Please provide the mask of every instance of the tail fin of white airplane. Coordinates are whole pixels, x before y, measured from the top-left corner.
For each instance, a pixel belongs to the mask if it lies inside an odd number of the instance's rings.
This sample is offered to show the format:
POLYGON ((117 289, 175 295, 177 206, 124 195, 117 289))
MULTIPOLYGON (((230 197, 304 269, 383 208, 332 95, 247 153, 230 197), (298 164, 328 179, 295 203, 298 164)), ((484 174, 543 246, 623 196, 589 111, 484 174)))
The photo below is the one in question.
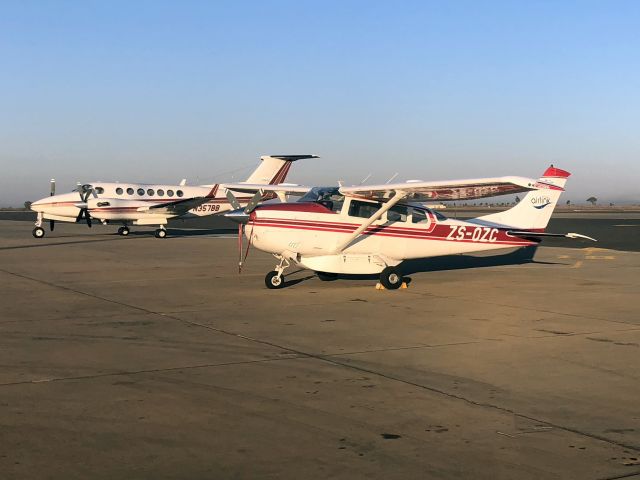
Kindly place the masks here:
POLYGON ((262 156, 260 165, 257 168, 249 177, 245 183, 258 184, 278 184, 284 182, 291 166, 292 162, 302 159, 313 158, 319 158, 314 155, 273 155, 269 156, 262 156))
POLYGON ((529 231, 544 231, 567 181, 571 173, 552 166, 544 172, 536 185, 537 189, 529 192, 515 206, 508 210, 476 218, 472 222, 529 231))

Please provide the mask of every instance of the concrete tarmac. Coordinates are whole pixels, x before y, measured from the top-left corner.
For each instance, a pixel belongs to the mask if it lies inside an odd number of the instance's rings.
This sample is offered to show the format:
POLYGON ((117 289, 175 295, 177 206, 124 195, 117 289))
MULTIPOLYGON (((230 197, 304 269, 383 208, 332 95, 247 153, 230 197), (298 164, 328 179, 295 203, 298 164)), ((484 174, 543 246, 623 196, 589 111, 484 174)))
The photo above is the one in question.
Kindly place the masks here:
POLYGON ((362 278, 322 282, 306 270, 289 275, 290 287, 276 291, 266 290, 262 278, 275 265, 272 258, 252 249, 244 272, 238 276, 236 242, 229 235, 185 234, 160 240, 139 231, 124 239, 105 228, 84 229, 58 223, 54 234, 36 241, 27 222, 0 220, 0 477, 4 479, 144 478, 155 479, 283 478, 486 479, 595 479, 640 478, 640 274, 640 254, 595 248, 540 247, 532 261, 518 253, 493 259, 461 257, 412 264, 408 290, 376 291, 374 279, 362 278))

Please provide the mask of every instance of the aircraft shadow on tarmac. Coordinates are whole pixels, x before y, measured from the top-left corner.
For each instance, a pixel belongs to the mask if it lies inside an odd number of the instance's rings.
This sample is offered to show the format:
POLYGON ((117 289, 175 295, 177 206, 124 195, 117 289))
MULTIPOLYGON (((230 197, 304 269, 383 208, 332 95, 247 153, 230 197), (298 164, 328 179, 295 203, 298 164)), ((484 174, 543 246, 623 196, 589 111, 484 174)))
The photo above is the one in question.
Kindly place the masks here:
POLYGON ((523 247, 509 253, 487 256, 457 255, 452 255, 403 261, 400 267, 403 273, 407 274, 431 271, 440 271, 500 266, 515 265, 530 263, 547 264, 554 262, 540 262, 533 260, 538 246, 533 246, 523 247))
MULTIPOLYGON (((221 229, 175 229, 167 228, 167 235, 166 239, 185 237, 198 236, 223 235, 237 235, 237 230, 221 229)), ((129 236, 153 236, 154 232, 150 230, 139 230, 141 231, 132 230, 129 234, 129 236)))

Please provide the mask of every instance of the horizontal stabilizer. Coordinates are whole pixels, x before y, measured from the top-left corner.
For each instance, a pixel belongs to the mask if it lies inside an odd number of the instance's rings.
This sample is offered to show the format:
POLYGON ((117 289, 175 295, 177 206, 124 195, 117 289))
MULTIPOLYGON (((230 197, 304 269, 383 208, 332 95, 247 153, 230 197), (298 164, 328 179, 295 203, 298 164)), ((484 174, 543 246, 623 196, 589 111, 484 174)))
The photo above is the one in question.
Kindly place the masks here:
POLYGON ((506 231, 509 235, 521 237, 556 237, 576 239, 584 239, 593 241, 597 243, 597 240, 591 237, 584 235, 572 232, 568 233, 552 233, 531 231, 513 230, 506 231))
POLYGON ((291 161, 291 162, 304 159, 316 158, 320 158, 320 157, 316 155, 304 154, 302 155, 269 155, 269 157, 275 158, 287 161, 291 161))

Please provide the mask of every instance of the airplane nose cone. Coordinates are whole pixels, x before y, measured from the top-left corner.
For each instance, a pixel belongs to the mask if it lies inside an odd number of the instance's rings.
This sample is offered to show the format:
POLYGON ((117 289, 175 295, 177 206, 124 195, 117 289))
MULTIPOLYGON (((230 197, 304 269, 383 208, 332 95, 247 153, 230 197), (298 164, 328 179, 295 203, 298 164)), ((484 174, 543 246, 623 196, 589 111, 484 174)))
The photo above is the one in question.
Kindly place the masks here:
POLYGON ((239 209, 233 210, 223 215, 227 218, 237 223, 248 223, 251 214, 247 214, 243 208, 239 209))
POLYGON ((42 210, 43 204, 46 199, 42 198, 44 199, 40 199, 31 203, 30 208, 30 209, 34 211, 38 211, 42 210))

